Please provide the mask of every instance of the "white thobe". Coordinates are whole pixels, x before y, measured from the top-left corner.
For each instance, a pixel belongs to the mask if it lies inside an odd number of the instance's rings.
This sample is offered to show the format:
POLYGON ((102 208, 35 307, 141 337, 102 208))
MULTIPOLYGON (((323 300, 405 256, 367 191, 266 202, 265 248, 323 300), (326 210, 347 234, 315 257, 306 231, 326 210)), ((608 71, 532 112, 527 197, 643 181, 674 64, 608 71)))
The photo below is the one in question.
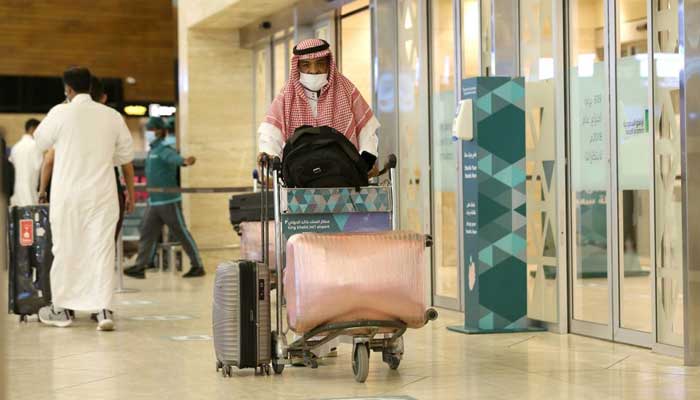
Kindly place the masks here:
POLYGON ((114 285, 115 245, 114 236, 119 213, 119 207, 114 178, 113 166, 125 164, 133 160, 133 147, 131 135, 122 116, 115 110, 94 101, 86 94, 79 94, 69 103, 55 106, 41 123, 34 134, 39 150, 45 151, 52 147, 56 150, 51 188, 50 219, 52 233, 54 260, 50 274, 53 303, 57 307, 83 311, 110 309, 114 285))
POLYGON ((43 157, 33 137, 25 133, 18 143, 13 146, 11 152, 9 159, 13 164, 15 171, 15 178, 14 193, 11 199, 11 206, 23 207, 38 204, 38 189, 39 179, 43 157))
MULTIPOLYGON (((281 130, 275 126, 264 121, 258 128, 258 142, 259 152, 263 152, 271 156, 281 157, 283 148, 285 143, 281 130)), ((378 154, 378 141, 377 130, 381 127, 379 122, 374 115, 363 128, 360 132, 358 136, 359 153, 368 152, 376 157, 378 154)), ((304 89, 308 103, 315 119, 317 115, 318 93, 304 89)))

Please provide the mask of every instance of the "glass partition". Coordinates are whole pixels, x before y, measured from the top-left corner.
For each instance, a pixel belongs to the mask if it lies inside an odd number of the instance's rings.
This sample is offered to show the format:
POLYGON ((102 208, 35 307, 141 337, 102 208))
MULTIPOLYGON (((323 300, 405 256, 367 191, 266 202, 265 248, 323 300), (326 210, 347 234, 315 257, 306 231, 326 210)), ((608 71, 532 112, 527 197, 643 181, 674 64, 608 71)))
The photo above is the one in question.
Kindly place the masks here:
POLYGON ((481 75, 480 74, 479 51, 480 25, 479 0, 461 0, 461 49, 462 79, 481 75))
POLYGON ((365 8, 356 11, 352 14, 341 19, 340 45, 341 47, 340 52, 341 56, 340 64, 340 68, 343 74, 354 83, 366 101, 371 104, 372 94, 372 76, 371 19, 370 8, 365 8))
MULTIPOLYGON (((430 62, 431 66, 430 81, 431 92, 432 172, 432 186, 434 250, 434 293, 439 298, 451 299, 458 304, 460 296, 458 250, 457 171, 456 146, 452 139, 452 124, 456 108, 456 98, 454 8, 452 0, 435 0, 430 2, 431 23, 430 28, 430 62)), ((476 44, 473 39, 467 47, 467 60, 478 60, 478 2, 473 0, 474 5, 466 5, 465 23, 476 26, 476 44)), ((478 74, 478 70, 467 69, 469 75, 478 74)))
POLYGON ((609 113, 608 67, 606 57, 605 0, 570 0, 569 5, 569 42, 568 49, 569 69, 568 73, 569 91, 568 97, 570 148, 570 192, 571 205, 570 220, 572 279, 572 319, 604 325, 610 324, 611 302, 608 272, 609 266, 608 245, 609 241, 608 222, 608 204, 610 192, 609 113))
POLYGON ((647 38, 647 9, 645 0, 617 0, 617 33, 616 95, 617 145, 617 179, 618 183, 617 212, 618 236, 616 242, 618 248, 619 314, 619 327, 644 332, 652 332, 651 217, 651 184, 653 171, 649 92, 649 64, 647 38))

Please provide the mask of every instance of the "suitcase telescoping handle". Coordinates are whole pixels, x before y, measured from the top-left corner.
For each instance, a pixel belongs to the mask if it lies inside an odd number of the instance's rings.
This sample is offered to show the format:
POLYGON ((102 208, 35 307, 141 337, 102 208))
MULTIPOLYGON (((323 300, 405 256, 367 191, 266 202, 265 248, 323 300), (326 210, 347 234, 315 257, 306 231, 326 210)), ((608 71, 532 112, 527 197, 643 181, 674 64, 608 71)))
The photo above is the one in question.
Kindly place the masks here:
POLYGON ((269 156, 263 154, 260 165, 261 172, 260 176, 261 186, 261 226, 262 262, 269 270, 268 249, 269 244, 268 219, 269 219, 268 212, 269 173, 269 156))

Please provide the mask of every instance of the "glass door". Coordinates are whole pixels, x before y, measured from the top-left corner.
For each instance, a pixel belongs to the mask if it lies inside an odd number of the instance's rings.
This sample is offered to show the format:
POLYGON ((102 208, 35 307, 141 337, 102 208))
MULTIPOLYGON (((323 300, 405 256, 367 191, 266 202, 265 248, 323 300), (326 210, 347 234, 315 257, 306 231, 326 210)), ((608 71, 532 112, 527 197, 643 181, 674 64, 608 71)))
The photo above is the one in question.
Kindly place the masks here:
POLYGON ((652 216, 653 168, 652 117, 649 56, 650 51, 646 0, 571 0, 568 11, 568 123, 570 170, 569 214, 571 280, 570 303, 570 319, 572 332, 643 346, 652 347, 654 301, 652 216))
POLYGON ((613 281, 614 312, 614 340, 650 346, 653 321, 653 279, 652 270, 653 260, 651 223, 652 223, 653 158, 651 102, 648 21, 646 0, 617 0, 614 8, 616 29, 615 42, 615 62, 613 66, 615 79, 614 94, 615 101, 614 115, 617 177, 616 181, 615 222, 616 223, 615 248, 616 269, 613 281))
POLYGON ((568 16, 568 119, 570 174, 570 213, 569 218, 571 243, 570 260, 571 269, 570 314, 572 332, 612 339, 610 279, 611 265, 609 224, 610 204, 610 154, 609 141, 610 133, 607 36, 607 0, 573 0, 569 3, 568 16))

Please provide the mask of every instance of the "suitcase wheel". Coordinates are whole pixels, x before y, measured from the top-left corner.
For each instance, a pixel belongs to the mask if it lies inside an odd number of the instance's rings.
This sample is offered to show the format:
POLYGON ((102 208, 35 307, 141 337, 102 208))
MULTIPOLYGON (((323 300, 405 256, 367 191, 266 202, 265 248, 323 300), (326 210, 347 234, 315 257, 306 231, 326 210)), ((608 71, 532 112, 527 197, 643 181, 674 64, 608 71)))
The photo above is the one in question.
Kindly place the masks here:
POLYGON ((270 365, 268 364, 263 364, 258 367, 256 367, 256 375, 261 375, 259 376, 265 375, 269 376, 270 374, 270 365))
POLYGON ((222 376, 225 377, 231 377, 232 375, 232 369, 231 365, 224 365, 221 370, 222 370, 222 376))

